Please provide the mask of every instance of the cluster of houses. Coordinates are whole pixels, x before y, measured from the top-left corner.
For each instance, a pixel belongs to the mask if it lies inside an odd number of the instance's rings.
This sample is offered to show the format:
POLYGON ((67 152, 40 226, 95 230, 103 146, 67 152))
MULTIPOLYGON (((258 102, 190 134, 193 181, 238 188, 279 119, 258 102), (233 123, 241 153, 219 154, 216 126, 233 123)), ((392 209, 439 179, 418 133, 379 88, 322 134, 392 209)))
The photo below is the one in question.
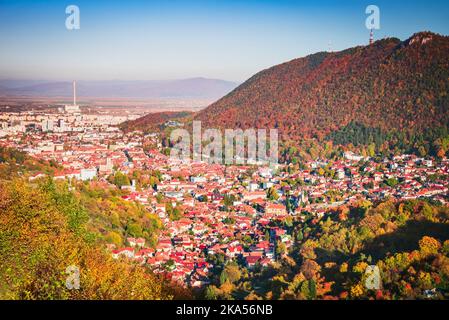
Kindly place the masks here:
POLYGON ((142 261, 142 250, 146 255, 146 263, 156 271, 168 274, 173 280, 195 287, 208 283, 207 273, 213 268, 211 257, 220 255, 229 260, 237 261, 246 268, 265 267, 275 262, 279 255, 277 247, 282 242, 287 249, 293 245, 292 235, 287 233, 288 228, 272 221, 282 222, 290 217, 301 219, 306 212, 320 218, 333 209, 363 198, 375 201, 390 198, 398 200, 431 197, 446 204, 448 191, 446 178, 449 174, 449 162, 445 160, 436 162, 409 155, 386 159, 382 163, 350 156, 340 161, 328 162, 321 160, 307 163, 308 170, 301 170, 291 174, 278 168, 260 167, 256 169, 242 166, 223 166, 212 164, 173 160, 153 150, 146 159, 147 167, 160 171, 163 178, 155 189, 138 191, 124 197, 131 201, 139 201, 163 221, 165 228, 155 249, 139 249, 133 258, 142 261), (166 202, 178 207, 184 213, 181 219, 172 221, 166 213, 166 202), (156 199, 155 194, 163 194, 163 202, 159 203, 156 199), (268 190, 274 190, 275 197, 270 199, 268 190), (288 181, 300 181, 300 184, 292 186, 288 181), (325 173, 320 172, 319 168, 326 168, 325 173), (287 200, 292 204, 287 206, 287 200))
MULTIPOLYGON (((104 130, 100 131, 95 127, 84 127, 81 132, 52 132, 30 131, 25 136, 11 135, 1 138, 0 145, 24 151, 38 159, 52 161, 62 167, 53 174, 55 179, 75 179, 85 181, 104 178, 117 171, 127 174, 133 170, 145 168, 147 157, 141 147, 143 140, 149 141, 155 137, 130 134, 128 135, 116 130, 104 130)), ((42 177, 46 173, 36 172, 29 180, 33 180, 42 177)))
MULTIPOLYGON (((128 238, 124 248, 110 247, 112 256, 116 259, 126 259, 148 266, 156 273, 162 273, 172 280, 191 287, 200 287, 206 284, 215 266, 213 261, 232 260, 249 269, 266 267, 275 262, 283 253, 279 246, 288 249, 294 242, 287 226, 290 219, 303 219, 306 214, 321 218, 334 209, 362 199, 377 201, 389 198, 400 200, 428 197, 447 205, 449 166, 449 160, 424 159, 411 155, 404 155, 377 161, 349 153, 340 161, 315 160, 303 164, 306 169, 289 170, 292 165, 260 166, 223 165, 173 159, 162 154, 158 149, 143 151, 144 141, 157 138, 137 133, 124 134, 113 130, 96 131, 92 129, 79 133, 44 133, 34 132, 20 138, 11 136, 0 139, 0 144, 26 151, 39 159, 52 160, 61 165, 62 170, 54 175, 55 179, 76 178, 82 180, 98 179, 108 184, 105 178, 115 172, 130 174, 137 169, 144 169, 149 172, 156 171, 160 174, 160 181, 155 185, 136 188, 135 180, 130 186, 122 186, 127 192, 122 199, 138 202, 162 221, 164 227, 158 236, 157 243, 152 248, 144 238, 128 238), (181 217, 173 218, 167 210, 168 204, 181 212, 181 217)), ((44 173, 38 173, 29 179, 39 178, 44 173)))

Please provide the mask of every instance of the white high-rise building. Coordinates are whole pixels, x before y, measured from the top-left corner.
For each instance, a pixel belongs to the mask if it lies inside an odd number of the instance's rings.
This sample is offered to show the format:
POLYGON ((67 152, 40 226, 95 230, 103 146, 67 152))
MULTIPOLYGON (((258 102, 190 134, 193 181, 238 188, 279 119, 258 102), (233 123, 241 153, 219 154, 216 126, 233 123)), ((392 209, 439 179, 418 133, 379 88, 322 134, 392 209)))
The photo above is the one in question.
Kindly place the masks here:
POLYGON ((66 131, 66 127, 65 122, 63 119, 59 119, 58 122, 59 131, 61 132, 65 132, 66 131))
POLYGON ((53 131, 54 129, 54 124, 52 120, 43 120, 42 123, 42 131, 44 132, 53 131))

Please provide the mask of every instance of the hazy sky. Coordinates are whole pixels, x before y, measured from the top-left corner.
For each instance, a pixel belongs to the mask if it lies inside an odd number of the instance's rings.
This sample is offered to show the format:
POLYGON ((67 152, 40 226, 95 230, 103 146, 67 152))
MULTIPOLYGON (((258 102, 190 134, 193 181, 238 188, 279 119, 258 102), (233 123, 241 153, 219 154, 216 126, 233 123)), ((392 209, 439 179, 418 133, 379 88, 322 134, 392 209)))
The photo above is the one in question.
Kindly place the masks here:
POLYGON ((449 0, 415 1, 411 0, 367 1, 362 0, 258 1, 237 0, 207 1, 141 1, 137 0, 121 1, 70 0, 66 1, 14 0, 0 0, 0 79, 89 80, 137 80, 203 77, 242 81, 264 68, 315 52, 328 50, 330 40, 334 51, 368 43, 369 32, 365 27, 365 9, 370 3, 379 6, 381 11, 381 30, 375 32, 376 38, 393 36, 405 39, 415 32, 426 30, 449 35, 449 0), (65 7, 74 3, 80 8, 81 30, 70 31, 65 28, 65 7))

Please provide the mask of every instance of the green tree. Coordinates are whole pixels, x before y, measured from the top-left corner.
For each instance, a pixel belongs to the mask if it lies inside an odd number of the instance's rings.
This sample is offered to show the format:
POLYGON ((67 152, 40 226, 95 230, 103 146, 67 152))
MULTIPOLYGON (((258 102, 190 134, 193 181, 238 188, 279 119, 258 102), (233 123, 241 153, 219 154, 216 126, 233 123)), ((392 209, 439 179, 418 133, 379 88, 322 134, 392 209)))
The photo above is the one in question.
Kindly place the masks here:
POLYGON ((120 188, 123 186, 127 186, 131 184, 130 183, 128 176, 124 174, 119 171, 117 171, 114 176, 113 179, 113 184, 120 188))
POLYGON ((267 198, 272 201, 275 201, 279 199, 279 194, 277 192, 276 188, 272 187, 267 190, 267 198))

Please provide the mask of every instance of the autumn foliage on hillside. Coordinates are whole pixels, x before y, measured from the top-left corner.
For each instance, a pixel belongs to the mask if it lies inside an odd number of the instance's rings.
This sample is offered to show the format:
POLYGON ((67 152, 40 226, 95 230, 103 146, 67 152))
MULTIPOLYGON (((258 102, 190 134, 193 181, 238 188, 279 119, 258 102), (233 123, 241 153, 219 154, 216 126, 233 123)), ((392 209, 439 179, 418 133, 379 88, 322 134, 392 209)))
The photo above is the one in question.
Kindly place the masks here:
POLYGON ((414 299, 447 299, 449 284, 449 209, 438 203, 432 203, 425 200, 413 200, 401 202, 388 201, 375 205, 367 200, 362 200, 351 207, 342 206, 319 221, 313 214, 305 213, 303 222, 285 220, 282 225, 292 230, 294 244, 289 250, 279 242, 276 249, 279 259, 271 266, 262 269, 260 265, 251 270, 240 268, 233 262, 228 262, 224 268, 216 270, 212 283, 203 291, 207 299, 263 299, 312 300, 316 299, 333 300, 353 300, 364 299, 387 300, 414 299), (370 289, 366 284, 370 274, 367 270, 368 266, 376 266, 379 271, 379 287, 370 289))
POLYGON ((146 132, 157 131, 161 130, 166 122, 171 120, 173 121, 177 120, 186 119, 194 113, 188 112, 159 112, 157 113, 151 113, 145 116, 140 118, 133 121, 129 121, 125 122, 121 125, 121 129, 127 132, 137 130, 146 132))
POLYGON ((373 45, 356 47, 341 52, 319 53, 282 64, 263 71, 257 74, 226 96, 197 114, 195 118, 202 121, 205 128, 278 128, 284 140, 298 141, 314 137, 320 140, 330 133, 355 121, 368 127, 378 128, 384 131, 395 130, 411 130, 422 131, 429 127, 446 127, 449 119, 449 58, 449 38, 428 32, 416 34, 406 41, 393 38, 377 41, 373 45))
POLYGON ((33 174, 41 172, 41 173, 52 174, 58 169, 60 169, 59 165, 53 161, 47 162, 49 161, 40 160, 27 156, 26 153, 18 150, 4 147, 0 145, 0 179, 6 179, 19 176, 23 174, 33 174))
POLYGON ((85 224, 89 218, 86 212, 74 206, 72 196, 61 194, 55 189, 53 183, 49 182, 38 185, 30 185, 21 180, 0 183, 0 293, 2 299, 166 299, 171 298, 164 290, 162 281, 149 273, 142 267, 123 261, 116 261, 103 249, 95 245, 94 236, 86 231, 85 224), (69 290, 66 286, 66 281, 69 275, 66 271, 69 266, 77 266, 80 271, 80 290, 69 290))

